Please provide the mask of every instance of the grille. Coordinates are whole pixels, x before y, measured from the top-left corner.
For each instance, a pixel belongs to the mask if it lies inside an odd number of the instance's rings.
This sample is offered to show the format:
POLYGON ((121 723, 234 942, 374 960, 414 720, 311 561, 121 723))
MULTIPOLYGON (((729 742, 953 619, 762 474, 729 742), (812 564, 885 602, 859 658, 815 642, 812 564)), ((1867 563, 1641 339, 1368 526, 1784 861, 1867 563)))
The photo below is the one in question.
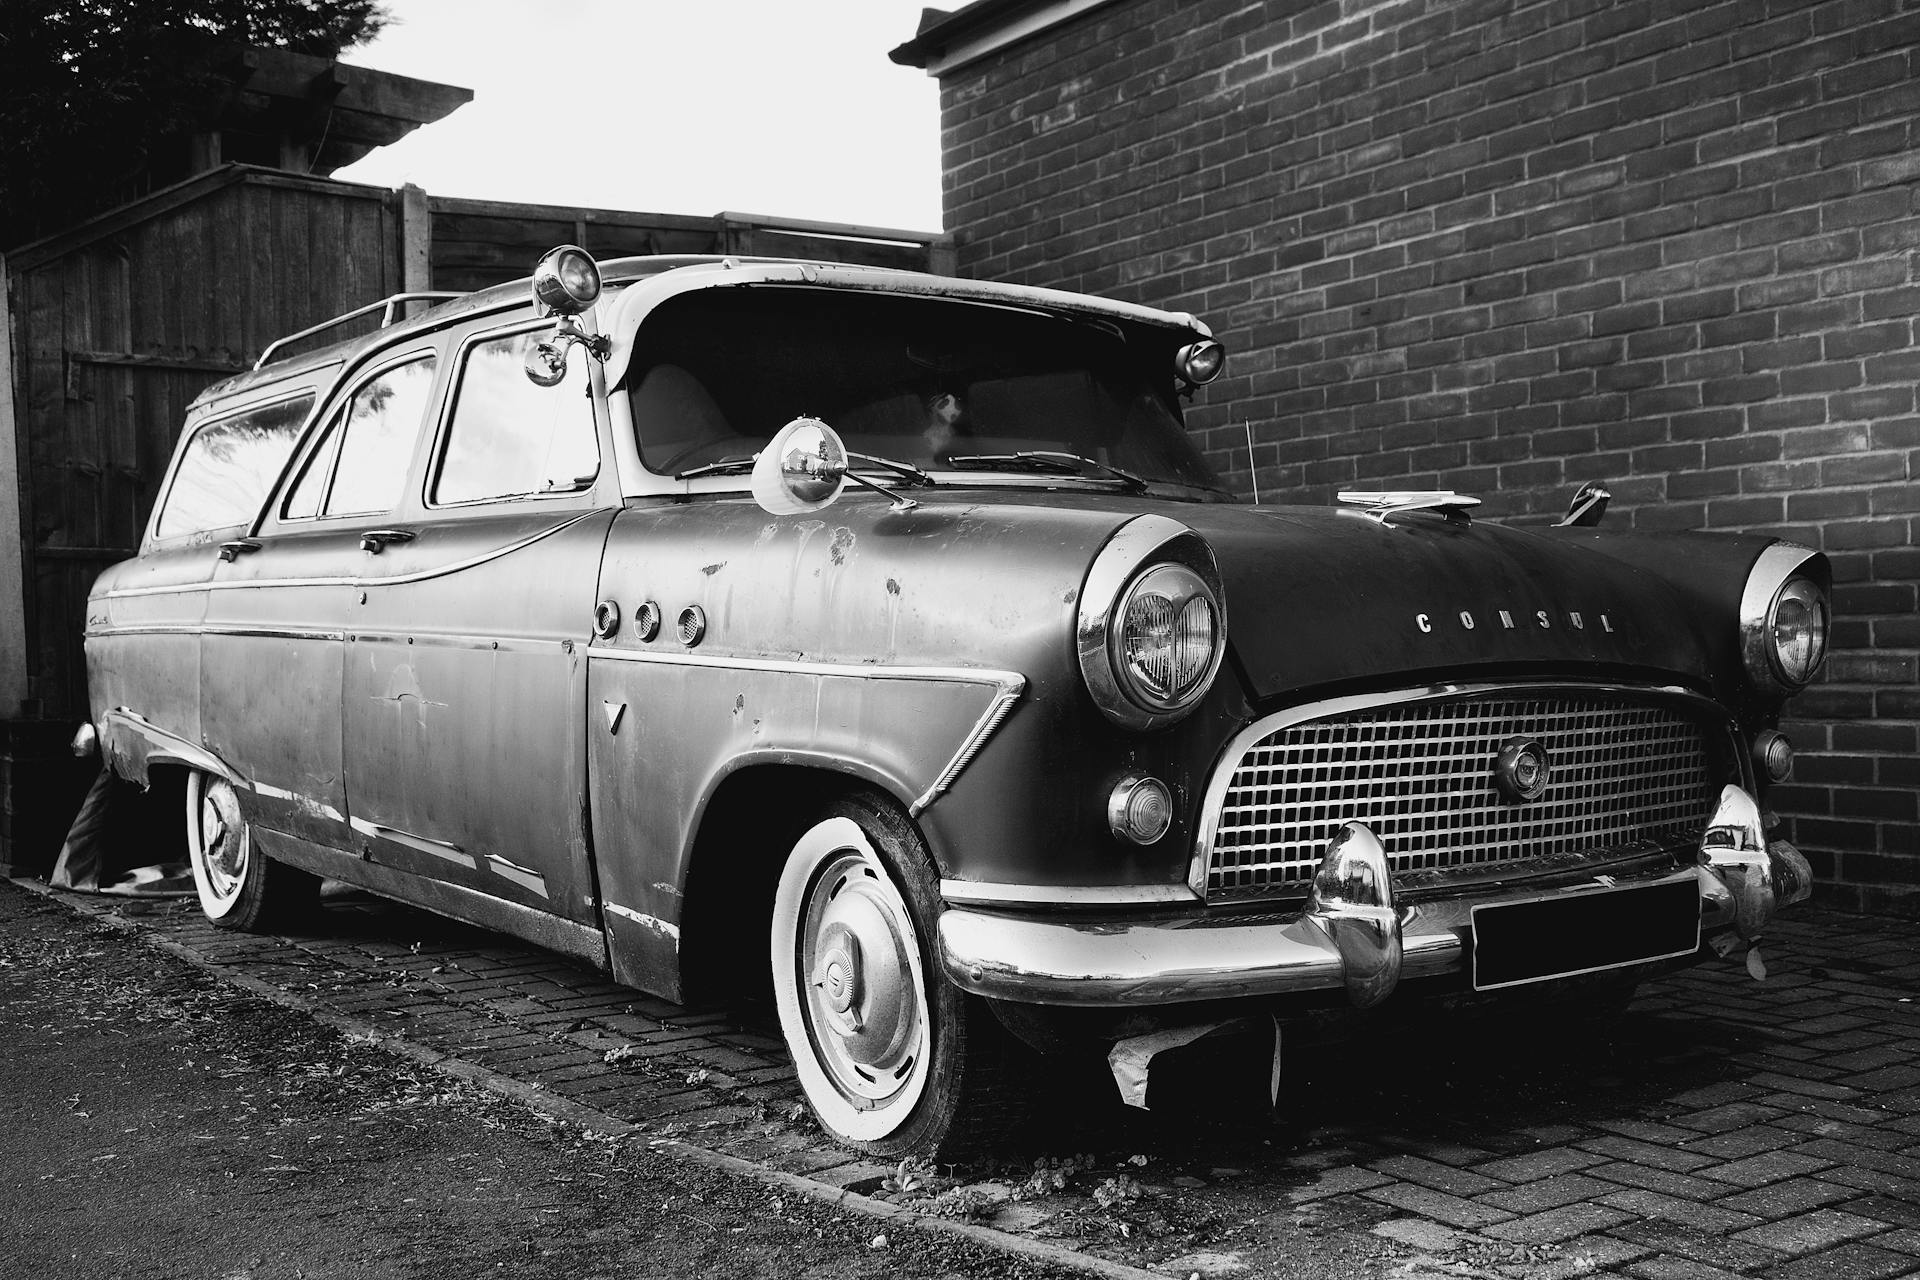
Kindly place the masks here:
POLYGON ((1282 727, 1256 741, 1234 768, 1217 821, 1208 869, 1209 893, 1237 894, 1304 886, 1342 822, 1361 820, 1381 839, 1396 873, 1474 868, 1558 854, 1598 851, 1648 839, 1665 845, 1696 838, 1710 816, 1712 793, 1703 728, 1670 704, 1646 704, 1608 695, 1558 692, 1539 695, 1500 694, 1385 706, 1282 727), (1503 744, 1516 737, 1539 739, 1550 754, 1553 774, 1545 793, 1531 803, 1510 804, 1494 789, 1493 764, 1503 744))

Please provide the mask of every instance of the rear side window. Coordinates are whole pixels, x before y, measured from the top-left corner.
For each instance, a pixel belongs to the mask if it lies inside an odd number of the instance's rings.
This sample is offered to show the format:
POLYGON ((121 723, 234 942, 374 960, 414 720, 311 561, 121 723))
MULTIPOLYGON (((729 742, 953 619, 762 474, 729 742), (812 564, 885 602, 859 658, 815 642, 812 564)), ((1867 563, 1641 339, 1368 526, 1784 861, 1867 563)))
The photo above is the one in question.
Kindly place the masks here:
POLYGON ((564 381, 555 387, 541 387, 529 381, 523 369, 529 352, 543 337, 543 332, 529 332, 477 342, 468 349, 461 368, 441 467, 431 501, 448 504, 582 490, 591 485, 599 471, 599 454, 585 359, 570 360, 564 381))
POLYGON ((434 378, 435 358, 428 356, 389 368, 357 389, 342 412, 334 416, 320 445, 313 452, 286 505, 285 516, 290 519, 327 515, 384 513, 395 506, 401 494, 417 433, 429 401, 434 378))
POLYGON ((291 455, 315 398, 310 392, 209 422, 196 429, 185 447, 154 532, 158 539, 249 525, 291 455))

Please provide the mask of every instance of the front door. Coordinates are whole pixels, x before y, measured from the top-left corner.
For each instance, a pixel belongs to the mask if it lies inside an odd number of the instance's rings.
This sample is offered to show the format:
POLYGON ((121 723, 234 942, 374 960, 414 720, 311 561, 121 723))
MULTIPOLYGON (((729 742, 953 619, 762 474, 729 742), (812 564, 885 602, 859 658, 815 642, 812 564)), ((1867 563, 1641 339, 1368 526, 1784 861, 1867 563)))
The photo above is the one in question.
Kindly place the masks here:
POLYGON ((423 468, 427 481, 397 519, 366 530, 360 589, 350 608, 342 695, 350 825, 369 858, 585 925, 599 920, 586 833, 583 753, 586 643, 591 635, 600 558, 616 501, 613 475, 602 475, 595 419, 582 357, 560 387, 537 388, 521 366, 537 332, 478 335, 459 348, 448 407, 423 468))

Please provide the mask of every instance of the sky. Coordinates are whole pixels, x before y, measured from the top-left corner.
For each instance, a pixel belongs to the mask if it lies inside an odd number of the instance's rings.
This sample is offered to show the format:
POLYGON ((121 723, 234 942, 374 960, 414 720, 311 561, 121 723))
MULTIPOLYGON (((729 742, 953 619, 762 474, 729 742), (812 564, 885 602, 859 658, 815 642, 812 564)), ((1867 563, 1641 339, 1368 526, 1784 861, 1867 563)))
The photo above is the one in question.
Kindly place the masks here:
POLYGON ((475 99, 446 117, 336 173, 340 179, 393 188, 411 182, 435 195, 705 216, 727 211, 940 232, 938 83, 919 69, 891 64, 886 53, 915 34, 922 0, 384 0, 394 20, 376 40, 341 55, 345 63, 470 88, 475 99))

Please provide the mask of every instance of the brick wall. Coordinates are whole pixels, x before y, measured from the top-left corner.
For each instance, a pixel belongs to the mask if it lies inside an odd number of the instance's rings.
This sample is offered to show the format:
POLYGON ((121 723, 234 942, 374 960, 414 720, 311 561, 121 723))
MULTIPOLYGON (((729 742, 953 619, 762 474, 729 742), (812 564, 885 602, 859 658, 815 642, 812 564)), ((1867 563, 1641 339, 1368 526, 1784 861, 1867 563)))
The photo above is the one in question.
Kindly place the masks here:
POLYGON ((1263 500, 1326 503, 1340 486, 1454 488, 1481 495, 1491 516, 1543 520, 1589 478, 1613 482, 1612 525, 1774 531, 1827 551, 1837 568, 1835 650, 1824 679, 1792 705, 1797 774, 1775 797, 1838 904, 1920 913, 1920 583, 1916 312, 1920 310, 1920 12, 1897 0, 1638 2, 1634 0, 1350 0, 1314 5, 1216 0, 1123 0, 943 76, 946 211, 966 275, 1076 288, 1201 313, 1236 354, 1191 421, 1218 466, 1263 500))

